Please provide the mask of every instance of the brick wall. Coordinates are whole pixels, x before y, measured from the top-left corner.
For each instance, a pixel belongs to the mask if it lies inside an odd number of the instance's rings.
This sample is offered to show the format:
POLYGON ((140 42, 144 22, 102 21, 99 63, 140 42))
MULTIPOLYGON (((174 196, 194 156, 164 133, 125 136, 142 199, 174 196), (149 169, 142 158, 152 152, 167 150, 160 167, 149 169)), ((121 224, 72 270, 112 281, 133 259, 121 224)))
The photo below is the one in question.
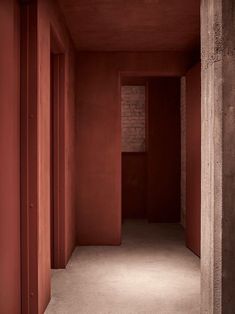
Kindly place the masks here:
POLYGON ((145 86, 122 86, 121 91, 121 97, 122 119, 122 152, 144 152, 146 143, 145 138, 145 86))

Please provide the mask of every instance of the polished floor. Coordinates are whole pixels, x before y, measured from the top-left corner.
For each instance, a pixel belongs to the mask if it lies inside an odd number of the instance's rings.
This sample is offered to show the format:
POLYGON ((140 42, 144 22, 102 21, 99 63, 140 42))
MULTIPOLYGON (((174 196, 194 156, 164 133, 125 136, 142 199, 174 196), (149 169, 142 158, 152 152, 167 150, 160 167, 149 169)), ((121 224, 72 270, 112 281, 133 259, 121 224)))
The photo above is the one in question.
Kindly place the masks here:
POLYGON ((122 245, 118 247, 107 246, 93 247, 77 247, 66 269, 53 271, 52 278, 52 298, 45 314, 149 314, 190 314, 199 313, 200 293, 200 279, 199 258, 184 246, 183 230, 179 224, 149 224, 144 221, 124 221, 123 228, 123 238, 122 245))

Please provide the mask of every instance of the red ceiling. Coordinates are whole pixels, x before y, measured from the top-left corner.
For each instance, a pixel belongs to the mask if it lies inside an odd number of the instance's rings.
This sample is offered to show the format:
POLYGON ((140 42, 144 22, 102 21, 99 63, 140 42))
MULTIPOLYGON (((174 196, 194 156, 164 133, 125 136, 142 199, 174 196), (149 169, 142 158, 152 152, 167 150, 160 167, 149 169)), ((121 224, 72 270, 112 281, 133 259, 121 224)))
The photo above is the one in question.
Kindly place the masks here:
POLYGON ((190 51, 199 47, 200 29, 200 0, 58 0, 75 44, 78 50, 89 51, 151 51, 164 50, 190 51))

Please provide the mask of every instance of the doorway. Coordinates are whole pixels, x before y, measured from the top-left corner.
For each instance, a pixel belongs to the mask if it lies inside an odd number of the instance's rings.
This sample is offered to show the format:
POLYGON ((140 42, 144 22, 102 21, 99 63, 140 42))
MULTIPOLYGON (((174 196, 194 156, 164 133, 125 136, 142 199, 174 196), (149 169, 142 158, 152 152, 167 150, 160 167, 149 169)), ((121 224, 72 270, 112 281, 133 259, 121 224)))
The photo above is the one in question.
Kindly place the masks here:
POLYGON ((56 232, 55 223, 56 218, 56 214, 58 210, 58 205, 56 193, 56 181, 58 180, 57 176, 56 165, 56 148, 57 150, 56 143, 57 133, 56 124, 56 120, 57 114, 55 101, 56 95, 55 96, 56 89, 54 85, 56 54, 51 53, 50 60, 50 80, 51 86, 50 90, 51 94, 50 101, 50 240, 51 264, 51 268, 55 268, 55 257, 56 253, 55 252, 56 232))
POLYGON ((65 229, 64 225, 65 221, 65 123, 64 104, 65 64, 65 58, 62 47, 56 37, 55 33, 51 32, 51 43, 50 66, 50 80, 51 86, 50 90, 51 94, 50 101, 50 234, 51 268, 64 268, 66 263, 65 258, 65 229))
POLYGON ((123 77, 121 91, 122 123, 122 219, 145 219, 149 222, 158 223, 180 223, 180 200, 181 152, 180 129, 180 79, 172 77, 123 77))
POLYGON ((146 133, 147 129, 146 124, 146 115, 147 85, 145 79, 137 78, 122 78, 121 95, 122 128, 122 220, 129 219, 147 219, 147 213, 146 208, 147 202, 147 152, 146 133))

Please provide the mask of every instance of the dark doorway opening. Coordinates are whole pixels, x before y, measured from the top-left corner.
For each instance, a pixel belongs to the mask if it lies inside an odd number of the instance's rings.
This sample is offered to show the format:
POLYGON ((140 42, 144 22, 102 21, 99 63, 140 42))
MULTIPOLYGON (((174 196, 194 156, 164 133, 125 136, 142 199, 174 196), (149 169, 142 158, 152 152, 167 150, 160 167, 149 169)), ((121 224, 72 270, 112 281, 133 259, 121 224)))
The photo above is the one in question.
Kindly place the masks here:
POLYGON ((122 220, 129 219, 144 219, 149 222, 158 223, 180 223, 180 206, 181 150, 180 113, 180 78, 176 77, 130 77, 124 76, 121 80, 122 131, 122 220))
POLYGON ((65 94, 64 96, 65 73, 65 57, 61 46, 54 33, 52 31, 51 36, 50 74, 50 78, 51 86, 50 90, 51 94, 50 101, 51 102, 50 107, 50 234, 51 256, 51 268, 64 268, 66 263, 65 258, 65 229, 64 225, 65 221, 65 125, 64 102, 65 94))
POLYGON ((121 93, 122 123, 122 219, 147 219, 147 213, 146 209, 147 201, 147 135, 146 137, 147 129, 146 120, 147 106, 147 85, 145 80, 140 78, 126 78, 128 77, 122 79, 121 93))
POLYGON ((55 189, 56 185, 56 171, 55 166, 56 168, 56 162, 55 158, 56 154, 56 149, 55 145, 56 139, 56 124, 55 117, 56 119, 55 104, 55 96, 56 98, 55 91, 54 81, 55 69, 55 61, 56 55, 51 53, 51 64, 50 68, 51 72, 50 82, 51 84, 50 111, 50 234, 51 256, 51 268, 54 268, 55 262, 55 244, 54 246, 55 238, 55 218, 56 210, 55 206, 57 206, 56 197, 56 193, 55 189))

